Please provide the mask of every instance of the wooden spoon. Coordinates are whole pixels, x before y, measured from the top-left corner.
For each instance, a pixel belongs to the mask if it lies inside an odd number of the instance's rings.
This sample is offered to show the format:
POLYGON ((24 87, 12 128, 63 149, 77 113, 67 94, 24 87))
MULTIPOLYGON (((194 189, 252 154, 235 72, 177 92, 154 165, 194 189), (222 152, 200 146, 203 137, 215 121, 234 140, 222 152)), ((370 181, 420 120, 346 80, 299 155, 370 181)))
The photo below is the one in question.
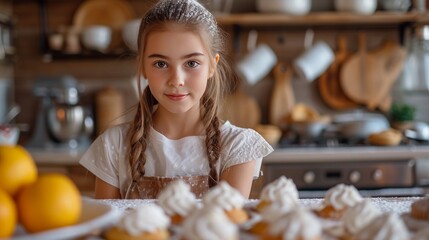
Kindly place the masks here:
POLYGON ((338 40, 338 48, 335 54, 335 58, 333 62, 329 68, 319 77, 318 84, 320 94, 323 100, 332 108, 339 110, 344 110, 354 108, 358 106, 358 104, 345 95, 340 83, 340 70, 344 63, 352 54, 347 50, 347 44, 346 39, 344 35, 339 35, 338 40))
POLYGON ((286 117, 291 110, 295 104, 295 99, 293 89, 291 85, 291 79, 293 74, 291 65, 280 62, 273 68, 274 82, 273 89, 271 99, 269 113, 269 121, 272 125, 281 126, 285 121, 286 117))

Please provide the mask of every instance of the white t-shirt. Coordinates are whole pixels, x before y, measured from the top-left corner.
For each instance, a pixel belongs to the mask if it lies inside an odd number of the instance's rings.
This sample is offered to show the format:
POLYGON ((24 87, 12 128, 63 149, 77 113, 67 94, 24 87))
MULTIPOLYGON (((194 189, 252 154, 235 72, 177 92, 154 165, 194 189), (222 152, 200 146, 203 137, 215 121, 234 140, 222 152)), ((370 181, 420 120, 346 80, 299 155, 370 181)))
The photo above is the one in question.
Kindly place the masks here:
MULTIPOLYGON (((147 148, 145 152, 147 160, 145 166, 145 176, 161 176, 168 177, 192 175, 209 175, 210 170, 206 153, 205 140, 205 136, 191 136, 176 140, 169 139, 152 128, 151 130, 147 148)), ((95 140, 83 156, 79 163, 90 171, 99 178, 113 186, 119 188, 122 196, 125 196, 126 191, 131 181, 131 170, 128 155, 128 142, 126 137, 130 124, 122 124, 108 129, 95 140)), ((231 166, 255 160, 256 166, 254 177, 258 177, 263 157, 271 153, 273 149, 270 144, 266 142, 264 138, 252 129, 246 129, 235 126, 226 121, 221 127, 222 147, 222 151, 217 166, 219 175, 226 169, 231 166)))

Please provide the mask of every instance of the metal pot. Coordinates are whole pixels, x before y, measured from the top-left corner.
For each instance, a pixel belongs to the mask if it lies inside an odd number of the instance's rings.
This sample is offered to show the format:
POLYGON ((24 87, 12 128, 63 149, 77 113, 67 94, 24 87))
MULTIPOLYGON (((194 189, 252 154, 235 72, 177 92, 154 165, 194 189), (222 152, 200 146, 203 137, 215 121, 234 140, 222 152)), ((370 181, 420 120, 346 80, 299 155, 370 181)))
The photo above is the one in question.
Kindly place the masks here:
POLYGON ((355 140, 359 140, 366 139, 370 134, 383 131, 389 129, 390 125, 386 117, 380 114, 372 113, 354 112, 356 113, 352 113, 340 114, 333 117, 333 126, 336 131, 338 131, 341 137, 354 141, 355 140))
POLYGON ((314 140, 319 138, 324 130, 329 126, 328 122, 324 121, 313 121, 309 122, 294 122, 289 124, 289 128, 295 133, 298 134, 301 139, 310 140, 314 140))
POLYGON ((408 138, 416 140, 425 141, 429 141, 429 125, 424 122, 414 122, 410 127, 409 129, 405 129, 404 131, 404 135, 408 138))

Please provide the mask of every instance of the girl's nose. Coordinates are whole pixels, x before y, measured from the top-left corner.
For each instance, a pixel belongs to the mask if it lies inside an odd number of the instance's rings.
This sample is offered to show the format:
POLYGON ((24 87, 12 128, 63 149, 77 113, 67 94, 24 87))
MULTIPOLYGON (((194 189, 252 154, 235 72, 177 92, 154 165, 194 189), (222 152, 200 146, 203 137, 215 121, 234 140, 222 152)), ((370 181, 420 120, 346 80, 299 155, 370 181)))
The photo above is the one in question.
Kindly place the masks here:
POLYGON ((183 72, 178 69, 173 69, 168 84, 175 87, 182 86, 184 85, 184 76, 183 72))

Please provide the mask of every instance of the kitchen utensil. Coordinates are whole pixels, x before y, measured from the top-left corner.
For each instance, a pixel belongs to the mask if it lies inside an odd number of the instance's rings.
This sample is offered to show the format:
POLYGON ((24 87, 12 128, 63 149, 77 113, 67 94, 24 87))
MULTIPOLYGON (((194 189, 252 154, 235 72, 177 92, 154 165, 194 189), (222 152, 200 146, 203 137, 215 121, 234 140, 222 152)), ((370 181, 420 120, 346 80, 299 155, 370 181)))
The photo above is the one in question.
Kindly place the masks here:
POLYGON ((85 131, 84 127, 85 115, 85 109, 81 106, 76 106, 58 105, 51 108, 47 111, 47 126, 48 130, 53 137, 56 141, 64 142, 78 138, 85 131))
POLYGON ((137 52, 138 44, 137 46, 139 28, 140 26, 141 20, 142 19, 138 18, 127 22, 123 25, 122 32, 122 38, 126 46, 131 50, 135 52, 137 52))
POLYGON ((81 35, 81 39, 83 44, 87 49, 100 51, 101 52, 105 52, 109 46, 109 45, 111 41, 112 34, 112 30, 108 26, 100 25, 92 25, 87 27, 86 27, 82 30, 81 35))
POLYGON ((121 32, 123 24, 130 20, 134 19, 136 14, 133 8, 128 1, 118 0, 87 0, 82 3, 78 8, 73 18, 73 26, 79 29, 94 25, 104 25, 110 27, 112 30, 112 38, 110 48, 115 48, 121 46, 122 42, 121 32))
POLYGON ((407 12, 411 5, 411 0, 382 0, 381 3, 383 9, 388 11, 403 12, 407 12))
POLYGON ((397 79, 403 68, 406 56, 406 50, 400 46, 396 42, 390 41, 386 41, 381 48, 373 54, 378 57, 381 63, 378 80, 374 78, 373 81, 380 86, 378 88, 377 94, 370 98, 368 102, 368 108, 373 110, 380 105, 383 101, 390 93, 391 88, 397 79))
POLYGON ((360 32, 358 40, 358 52, 352 55, 344 64, 340 71, 340 80, 342 88, 347 96, 357 103, 365 104, 367 102, 367 98, 372 95, 372 89, 369 88, 369 81, 368 76, 375 75, 372 73, 376 70, 373 69, 375 62, 374 58, 368 56, 366 45, 366 38, 365 33, 360 32))
POLYGON ((8 124, 19 114, 21 110, 20 106, 16 105, 13 105, 4 118, 3 124, 8 124))
POLYGON ((358 111, 355 112, 338 114, 333 116, 332 121, 333 125, 329 126, 331 131, 338 131, 343 138, 355 141, 366 139, 370 134, 380 132, 389 129, 390 127, 388 120, 381 114, 373 113, 369 113, 358 111))
POLYGON ((414 122, 409 128, 404 130, 404 134, 407 138, 424 141, 429 141, 429 126, 427 123, 418 121, 419 122, 414 122))
POLYGON ((356 13, 358 14, 369 15, 374 13, 377 7, 377 0, 335 0, 334 4, 335 8, 337 11, 350 12, 356 13))
POLYGON ((335 53, 335 58, 333 62, 329 68, 319 77, 318 82, 319 91, 322 98, 331 108, 338 110, 344 110, 354 108, 359 105, 353 101, 345 95, 340 83, 340 70, 343 65, 347 59, 352 55, 347 49, 347 44, 346 39, 344 35, 340 35, 338 38, 338 48, 335 53))
POLYGON ((273 68, 274 81, 273 90, 272 90, 270 107, 269 112, 270 116, 269 117, 270 124, 280 126, 285 122, 286 117, 289 113, 295 104, 295 98, 293 90, 291 83, 293 73, 292 69, 290 65, 282 62, 280 62, 273 68))
POLYGON ((277 57, 275 52, 266 44, 260 44, 254 49, 249 52, 243 59, 238 62, 236 67, 237 69, 237 73, 245 80, 250 84, 254 84, 258 82, 258 81, 262 79, 270 72, 277 62, 277 57))
POLYGON ((296 72, 300 79, 306 80, 310 82, 318 77, 330 66, 334 59, 334 53, 328 44, 322 41, 318 41, 313 45, 308 48, 306 47, 305 51, 301 54, 293 61, 293 65, 296 72))
POLYGON ((96 94, 95 104, 96 118, 97 134, 101 134, 105 130, 110 127, 124 122, 124 116, 125 112, 124 105, 124 99, 122 93, 117 89, 111 86, 109 86, 99 90, 96 94))
POLYGON ((324 130, 328 128, 329 122, 325 120, 322 119, 317 121, 301 122, 293 122, 288 124, 288 126, 291 130, 297 134, 301 140, 311 140, 309 141, 317 140, 321 135, 324 130))
POLYGON ((259 106, 255 99, 251 97, 246 94, 239 88, 238 90, 229 95, 224 98, 221 111, 221 119, 230 121, 232 123, 240 127, 247 128, 253 128, 260 123, 261 117, 261 111, 259 106))
POLYGON ((261 12, 276 13, 284 13, 294 15, 304 15, 310 12, 312 2, 309 0, 257 0, 256 2, 256 6, 257 10, 261 12))

